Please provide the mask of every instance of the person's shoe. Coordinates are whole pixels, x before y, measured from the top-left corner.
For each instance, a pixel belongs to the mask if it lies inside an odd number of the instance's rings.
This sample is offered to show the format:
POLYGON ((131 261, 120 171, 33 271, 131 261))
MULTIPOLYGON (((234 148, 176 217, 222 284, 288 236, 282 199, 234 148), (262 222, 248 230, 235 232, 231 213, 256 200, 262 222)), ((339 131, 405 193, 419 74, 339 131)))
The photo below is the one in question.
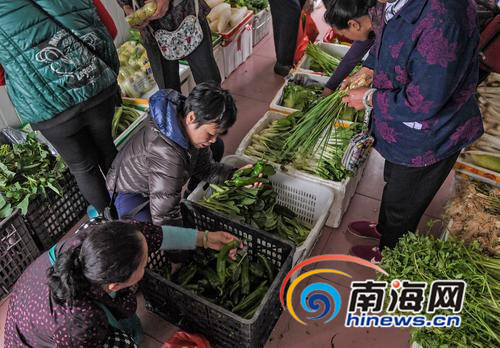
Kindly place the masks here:
POLYGON ((372 222, 366 221, 355 221, 348 224, 348 231, 352 234, 358 237, 363 238, 377 240, 381 239, 381 234, 376 229, 377 224, 372 222))
POLYGON ((100 215, 99 213, 94 206, 90 205, 89 205, 87 209, 87 215, 89 219, 92 219, 98 217, 100 215))
POLYGON ((283 65, 276 63, 274 66, 274 72, 278 75, 285 77, 288 75, 291 69, 291 66, 283 65))
POLYGON ((358 257, 371 262, 373 264, 380 264, 382 256, 379 247, 375 246, 371 246, 359 245, 358 246, 354 246, 349 250, 350 255, 358 257))

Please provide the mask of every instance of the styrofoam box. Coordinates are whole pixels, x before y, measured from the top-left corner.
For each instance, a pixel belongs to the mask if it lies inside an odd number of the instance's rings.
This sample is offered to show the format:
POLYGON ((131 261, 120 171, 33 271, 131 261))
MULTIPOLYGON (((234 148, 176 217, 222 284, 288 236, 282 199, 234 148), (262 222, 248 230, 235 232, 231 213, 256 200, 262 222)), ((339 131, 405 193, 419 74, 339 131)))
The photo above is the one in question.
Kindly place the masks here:
MULTIPOLYGON (((366 163, 360 168, 359 168, 355 176, 346 178, 341 181, 335 181, 323 179, 317 176, 296 169, 290 165, 284 166, 288 174, 292 176, 314 182, 332 189, 335 193, 335 199, 331 207, 329 216, 326 225, 335 228, 339 227, 343 216, 346 211, 355 192, 358 184, 361 179, 366 163)), ((247 147, 251 145, 253 135, 268 127, 269 123, 286 115, 272 111, 268 111, 254 126, 244 137, 236 151, 236 154, 256 161, 256 157, 245 155, 244 152, 247 147)), ((283 166, 278 164, 272 163, 276 168, 283 168, 283 166)), ((345 122, 346 126, 350 122, 345 122)))
POLYGON ((328 80, 328 77, 314 74, 303 73, 299 72, 295 72, 287 78, 284 83, 279 90, 271 102, 270 109, 286 114, 290 114, 295 112, 299 110, 282 106, 283 93, 285 88, 289 82, 293 81, 302 85, 307 84, 317 84, 323 86, 325 86, 328 80))
POLYGON ((252 23, 253 31, 253 46, 255 47, 259 42, 263 40, 263 38, 269 34, 271 30, 271 22, 272 16, 271 18, 270 8, 265 8, 267 9, 262 10, 255 15, 252 23))
MULTIPOLYGON (((320 42, 316 43, 322 50, 329 54, 338 58, 343 58, 349 49, 351 47, 344 45, 320 42)), ((304 55, 297 65, 297 72, 301 72, 318 74, 324 76, 325 74, 321 72, 316 72, 310 69, 311 62, 311 58, 306 54, 304 55)))
MULTIPOLYGON (((297 247, 293 259, 293 266, 307 258, 319 239, 324 225, 327 219, 330 207, 334 200, 334 192, 317 183, 300 178, 292 176, 277 170, 275 175, 270 178, 274 191, 278 194, 278 203, 287 207, 297 214, 301 221, 312 227, 312 228, 307 238, 301 246, 297 247)), ((255 162, 254 160, 247 157, 235 155, 231 155, 223 158, 221 162, 236 168, 255 162)), ((187 199, 196 203, 209 194, 208 189, 204 190, 205 183, 200 183, 187 199)), ((297 277, 298 273, 293 276, 297 277)))
POLYGON ((247 25, 242 26, 240 30, 235 33, 230 42, 226 42, 226 43, 222 48, 223 52, 224 64, 224 73, 226 78, 240 65, 248 59, 251 54, 253 49, 252 38, 252 28, 250 24, 245 24, 247 25))

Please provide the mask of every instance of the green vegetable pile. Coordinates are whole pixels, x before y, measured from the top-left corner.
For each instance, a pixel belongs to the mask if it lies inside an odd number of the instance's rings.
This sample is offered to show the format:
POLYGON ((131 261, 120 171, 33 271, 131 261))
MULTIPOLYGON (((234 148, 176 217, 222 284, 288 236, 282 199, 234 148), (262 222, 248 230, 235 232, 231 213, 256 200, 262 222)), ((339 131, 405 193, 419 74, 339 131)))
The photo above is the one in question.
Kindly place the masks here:
MULTIPOLYGON (((396 279, 426 282, 430 285, 435 280, 464 280, 467 284, 463 309, 460 315, 462 319, 460 327, 446 328, 413 328, 411 332, 411 342, 417 342, 424 347, 458 347, 462 348, 479 347, 500 347, 500 336, 498 330, 500 326, 500 259, 487 258, 481 254, 478 245, 465 246, 462 241, 452 240, 435 240, 423 235, 409 233, 402 238, 393 250, 384 250, 381 266, 390 276, 379 276, 379 280, 390 281, 396 279)), ((440 310, 435 314, 452 315, 450 310, 440 310)))
POLYGON ((267 8, 269 4, 268 5, 268 0, 229 0, 225 2, 227 2, 233 7, 237 8, 245 6, 250 10, 255 11, 253 12, 257 13, 267 8))
POLYGON ((290 115, 271 122, 268 127, 257 133, 253 134, 252 139, 252 143, 245 149, 244 153, 249 156, 260 158, 264 158, 274 163, 283 164, 291 163, 295 168, 312 174, 327 180, 340 181, 344 179, 352 174, 342 166, 341 161, 346 148, 350 140, 359 131, 360 123, 354 123, 350 126, 346 128, 342 127, 334 127, 330 135, 330 139, 325 145, 323 152, 315 152, 309 157, 297 156, 289 155, 285 157, 283 154, 283 148, 289 134, 300 121, 304 114, 301 112, 297 112, 290 115))
POLYGON ((353 113, 348 106, 341 101, 346 92, 337 90, 330 95, 320 100, 305 112, 298 123, 289 134, 284 144, 283 151, 283 158, 293 155, 296 158, 311 158, 315 155, 319 154, 321 159, 328 152, 324 150, 333 141, 337 144, 336 133, 337 133, 335 125, 338 121, 342 120, 345 113, 353 113))
POLYGON ((282 105, 286 107, 298 110, 302 110, 319 99, 322 93, 323 87, 316 85, 307 87, 293 82, 289 82, 284 89, 282 101, 282 105))
POLYGON ((127 129, 139 116, 139 112, 133 108, 125 105, 115 108, 115 113, 112 122, 112 137, 115 138, 127 129))
POLYGON ((172 275, 168 268, 165 273, 165 277, 187 289, 220 306, 237 314, 246 319, 252 318, 276 275, 275 266, 263 255, 252 256, 245 252, 240 251, 234 261, 228 258, 229 251, 239 247, 240 241, 236 240, 227 244, 217 253, 207 251, 197 250, 191 262, 184 266, 172 275))
POLYGON ((212 195, 201 200, 199 204, 228 215, 239 222, 248 224, 258 229, 277 234, 283 238, 288 239, 296 245, 301 245, 308 236, 310 229, 301 222, 295 213, 283 206, 277 204, 277 194, 273 189, 269 177, 275 174, 274 168, 260 159, 253 167, 240 169, 234 173, 231 179, 226 181, 223 185, 210 185, 214 191, 212 195))
POLYGON ((310 67, 311 70, 324 73, 328 75, 331 75, 340 63, 340 59, 336 58, 337 57, 332 56, 324 51, 318 46, 314 44, 309 43, 306 49, 306 54, 310 57, 312 61, 310 67))
POLYGON ((310 157, 297 156, 293 162, 294 167, 298 169, 318 176, 325 179, 336 181, 341 181, 352 174, 342 165, 342 158, 351 138, 359 131, 357 124, 352 124, 349 128, 339 127, 334 127, 329 139, 322 152, 316 152, 310 157))
POLYGON ((10 145, 6 144, 0 146, 0 218, 4 218, 10 216, 15 209, 18 207, 23 215, 27 214, 29 204, 32 199, 41 194, 46 195, 47 189, 51 190, 60 195, 61 189, 59 182, 65 172, 66 168, 60 157, 53 156, 49 151, 47 145, 38 142, 34 133, 27 134, 26 143, 10 145))

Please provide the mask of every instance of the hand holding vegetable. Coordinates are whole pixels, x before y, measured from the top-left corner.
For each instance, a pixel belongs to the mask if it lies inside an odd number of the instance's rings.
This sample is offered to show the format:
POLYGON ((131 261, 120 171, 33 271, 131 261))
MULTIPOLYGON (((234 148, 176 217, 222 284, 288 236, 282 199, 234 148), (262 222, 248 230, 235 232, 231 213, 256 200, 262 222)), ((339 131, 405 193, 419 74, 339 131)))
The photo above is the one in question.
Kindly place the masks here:
MULTIPOLYGON (((347 105, 356 109, 357 110, 363 110, 365 107, 363 103, 363 97, 365 93, 368 89, 367 87, 362 87, 360 88, 354 89, 349 91, 347 96, 342 99, 343 102, 347 104, 347 105)), ((368 104, 372 105, 372 103, 370 99, 368 104)))
MULTIPOLYGON (((140 31, 149 25, 150 15, 146 16, 147 12, 141 11, 141 9, 135 11, 130 5, 126 5, 122 8, 125 13, 127 21, 131 27, 135 29, 140 31)), ((152 7, 148 10, 154 12, 153 5, 148 5, 152 7)))
POLYGON ((165 16, 165 15, 169 9, 170 5, 170 0, 153 0, 156 1, 156 11, 149 19, 150 21, 159 19, 165 16))
POLYGON ((372 83, 373 79, 373 70, 365 67, 362 67, 359 71, 352 75, 345 78, 342 83, 340 87, 341 90, 348 89, 354 89, 360 87, 368 87, 372 83))
MULTIPOLYGON (((215 250, 221 250, 222 248, 230 243, 234 242, 234 246, 239 244, 233 241, 238 241, 238 238, 228 232, 218 231, 216 232, 209 232, 207 235, 207 240, 206 244, 208 248, 215 250)), ((205 232, 199 230, 197 237, 197 246, 202 247, 204 244, 203 240, 204 238, 205 232)), ((229 250, 229 255, 231 259, 235 259, 237 250, 233 248, 229 250)))

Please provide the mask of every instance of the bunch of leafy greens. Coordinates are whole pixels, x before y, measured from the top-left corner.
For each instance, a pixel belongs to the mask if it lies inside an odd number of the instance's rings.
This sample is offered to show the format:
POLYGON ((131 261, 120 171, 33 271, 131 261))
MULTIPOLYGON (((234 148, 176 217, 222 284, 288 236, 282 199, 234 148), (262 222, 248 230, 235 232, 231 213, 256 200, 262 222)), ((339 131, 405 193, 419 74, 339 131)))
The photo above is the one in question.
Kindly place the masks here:
POLYGON ((290 81, 284 89, 283 94, 282 105, 288 108, 302 110, 319 99, 320 100, 323 88, 319 85, 311 86, 304 86, 291 82, 290 81))
POLYGON ((253 167, 238 169, 231 178, 220 185, 210 185, 213 191, 211 195, 203 199, 198 203, 210 209, 221 212, 242 223, 246 223, 258 229, 277 234, 298 246, 302 244, 310 232, 310 228, 302 223, 294 212, 278 203, 277 193, 274 191, 269 177, 275 174, 274 168, 260 159, 253 167))
POLYGON ((256 13, 268 7, 268 0, 228 0, 230 1, 225 1, 230 3, 232 7, 236 7, 237 8, 245 6, 250 10, 254 11, 256 13))
POLYGON ((4 218, 10 216, 15 209, 18 207, 23 215, 27 214, 29 204, 32 199, 41 194, 46 196, 47 190, 51 190, 58 194, 61 194, 61 188, 59 182, 63 175, 66 169, 64 164, 59 156, 55 157, 49 151, 47 145, 38 142, 33 132, 27 135, 25 143, 10 145, 6 144, 0 146, 0 218, 4 218))
MULTIPOLYGON (((428 283, 427 290, 434 280, 462 280, 466 282, 466 288, 460 327, 444 328, 431 327, 413 328, 411 332, 411 342, 417 342, 424 347, 437 347, 441 348, 456 347, 466 348, 475 347, 500 347, 500 335, 498 331, 500 324, 500 259, 491 258, 483 256, 477 243, 467 246, 462 241, 454 240, 436 240, 427 236, 410 233, 401 238, 395 249, 382 251, 382 267, 390 276, 379 276, 379 280, 390 282, 394 279, 407 280, 428 283)), ((438 310, 435 315, 453 315, 452 310, 438 310)), ((427 320, 435 314, 427 314, 427 320)))

